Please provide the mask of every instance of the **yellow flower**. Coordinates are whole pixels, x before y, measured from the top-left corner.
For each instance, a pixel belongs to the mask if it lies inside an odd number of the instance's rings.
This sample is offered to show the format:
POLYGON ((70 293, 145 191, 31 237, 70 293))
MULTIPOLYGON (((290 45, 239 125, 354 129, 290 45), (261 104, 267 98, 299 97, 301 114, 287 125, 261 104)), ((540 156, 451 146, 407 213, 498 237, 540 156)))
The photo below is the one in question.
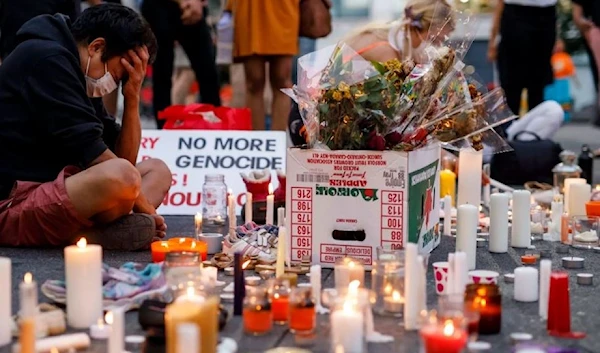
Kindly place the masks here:
POLYGON ((349 86, 343 81, 342 80, 339 84, 338 88, 341 92, 345 92, 349 91, 349 86))
POLYGON ((363 91, 359 89, 360 90, 357 90, 354 94, 354 98, 357 99, 365 95, 363 91))
POLYGON ((337 101, 341 101, 343 97, 341 92, 337 91, 334 91, 332 95, 333 99, 337 101))
POLYGON ((353 98, 352 97, 350 92, 349 91, 345 91, 344 94, 344 98, 349 99, 353 98))
POLYGON ((384 65, 388 71, 397 71, 395 72, 401 71, 402 66, 401 62, 397 59, 393 59, 384 63, 384 65))

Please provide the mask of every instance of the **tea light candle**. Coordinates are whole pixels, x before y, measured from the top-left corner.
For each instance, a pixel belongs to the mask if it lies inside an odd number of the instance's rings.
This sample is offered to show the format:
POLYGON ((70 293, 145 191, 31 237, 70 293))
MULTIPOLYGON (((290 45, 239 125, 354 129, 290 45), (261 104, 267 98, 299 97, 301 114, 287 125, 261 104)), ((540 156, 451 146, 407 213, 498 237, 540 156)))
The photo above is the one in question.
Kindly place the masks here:
POLYGON ((252 223, 253 221, 253 194, 250 192, 246 192, 245 216, 245 223, 252 223))
MULTIPOLYGON (((199 240, 195 240, 191 238, 181 237, 177 237, 168 240, 167 253, 171 251, 181 251, 198 253, 203 261, 207 259, 208 245, 206 242, 199 240)), ((160 248, 164 247, 161 244, 159 247, 160 248)))
POLYGON ((228 213, 229 229, 229 233, 232 237, 235 233, 235 229, 237 225, 236 211, 235 198, 231 189, 229 189, 228 194, 228 213))
MULTIPOLYGON (((11 321, 11 290, 7 290, 12 288, 11 279, 12 275, 11 266, 11 259, 4 257, 0 257, 0 288, 4 288, 6 289, 0 292, 0 322, 7 323, 11 321)), ((5 324, 0 326, 0 347, 8 344, 12 341, 11 325, 5 324)))
MULTIPOLYGON (((97 324, 92 325, 90 328, 90 336, 92 339, 99 340, 104 340, 108 339, 110 335, 110 331, 111 327, 110 326, 105 324, 105 321, 101 318, 99 318, 97 324)), ((105 315, 109 316, 109 320, 112 320, 112 312, 110 312, 105 315)))
POLYGON ((110 325, 110 333, 108 341, 108 353, 123 353, 125 349, 124 344, 124 333, 125 313, 122 308, 116 308, 107 313, 105 318, 108 325, 110 325))
POLYGON ((194 219, 195 225, 195 233, 197 239, 198 237, 198 236, 202 234, 203 218, 201 213, 199 212, 195 215, 194 219))
POLYGON ((245 284, 249 286, 258 286, 260 283, 261 278, 257 276, 250 276, 245 278, 245 284))
POLYGON ((397 291, 393 291, 392 295, 384 298, 384 308, 387 312, 394 313, 399 313, 403 312, 404 299, 402 298, 401 294, 397 291))
POLYGON ((358 261, 351 258, 346 257, 338 261, 335 265, 334 270, 335 280, 335 284, 336 288, 348 288, 349 284, 357 279, 360 282, 361 286, 364 285, 364 279, 365 271, 363 265, 358 261))
POLYGON ((266 199, 266 224, 269 225, 273 225, 274 223, 273 216, 274 218, 274 200, 273 187, 271 183, 269 183, 268 189, 269 193, 266 199))
POLYGON ((67 323, 73 328, 86 329, 95 323, 103 315, 102 278, 102 248, 98 245, 88 245, 85 238, 81 238, 76 245, 69 246, 64 249, 66 285, 67 323))
POLYGON ((504 275, 504 279, 506 283, 514 283, 515 277, 515 275, 511 273, 509 273, 504 275))
POLYGON ((469 270, 474 270, 476 267, 477 229, 479 217, 478 207, 470 204, 463 204, 458 207, 457 222, 457 226, 456 249, 457 251, 466 253, 467 259, 467 265, 469 270))
POLYGON ((521 302, 534 302, 538 300, 539 291, 538 272, 537 268, 527 267, 520 267, 515 269, 514 273, 515 277, 514 286, 514 300, 521 302))
POLYGON ((471 148, 464 148, 459 151, 458 186, 457 205, 469 204, 479 208, 481 201, 481 197, 482 185, 481 181, 483 153, 482 151, 476 151, 471 148))
POLYGON ((38 301, 37 294, 37 285, 33 278, 31 273, 26 273, 23 281, 19 285, 20 318, 20 324, 19 341, 21 349, 21 353, 35 353, 36 349, 36 332, 35 325, 38 301))
POLYGON ((508 250, 508 237, 509 223, 508 212, 510 197, 505 193, 495 193, 491 195, 490 206, 490 217, 489 244, 488 246, 489 252, 496 253, 506 253, 508 250))
POLYGON ((463 351, 468 339, 468 335, 466 331, 458 327, 455 327, 453 322, 450 319, 440 324, 430 324, 421 329, 420 334, 424 343, 426 353, 459 353, 463 351))
POLYGON ((451 224, 452 216, 451 218, 452 208, 452 199, 450 195, 446 195, 444 198, 444 214, 443 231, 445 236, 450 236, 451 234, 451 224))
POLYGON ((341 351, 345 353, 363 353, 363 342, 365 331, 364 313, 357 310, 349 299, 347 299, 343 306, 343 309, 334 311, 330 316, 332 341, 334 347, 340 347, 341 351))
POLYGON ((562 266, 566 269, 582 269, 584 266, 584 258, 576 257, 563 257, 562 260, 562 266))
POLYGON ((511 237, 511 246, 515 248, 528 248, 531 244, 531 239, 530 206, 531 208, 530 201, 531 193, 526 190, 517 190, 513 192, 513 217, 511 237))
POLYGON ((521 260, 522 264, 527 265, 535 265, 537 261, 537 257, 535 255, 527 254, 522 256, 521 255, 521 260))
POLYGON ((590 273, 581 273, 577 274, 577 283, 580 285, 593 285, 593 279, 594 275, 590 273))

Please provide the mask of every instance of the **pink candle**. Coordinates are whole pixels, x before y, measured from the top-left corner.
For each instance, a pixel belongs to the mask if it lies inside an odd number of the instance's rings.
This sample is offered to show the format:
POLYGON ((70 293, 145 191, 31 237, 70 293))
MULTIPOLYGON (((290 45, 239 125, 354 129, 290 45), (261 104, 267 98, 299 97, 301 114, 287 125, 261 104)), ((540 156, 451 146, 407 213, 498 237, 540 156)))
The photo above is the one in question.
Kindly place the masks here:
POLYGON ((467 331, 461 328, 455 327, 454 323, 450 320, 444 322, 439 324, 431 324, 426 326, 420 330, 420 334, 424 343, 426 353, 459 353, 463 351, 467 342, 468 336, 467 331))

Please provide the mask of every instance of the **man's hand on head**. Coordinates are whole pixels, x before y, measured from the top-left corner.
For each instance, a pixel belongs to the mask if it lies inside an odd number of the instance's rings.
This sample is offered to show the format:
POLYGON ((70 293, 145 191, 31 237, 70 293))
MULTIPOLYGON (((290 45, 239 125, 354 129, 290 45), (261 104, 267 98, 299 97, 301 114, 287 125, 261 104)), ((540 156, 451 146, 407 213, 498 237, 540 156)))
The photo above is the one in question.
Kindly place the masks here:
POLYGON ((140 91, 146 74, 146 70, 149 58, 149 53, 147 47, 146 46, 132 50, 131 50, 121 59, 121 63, 127 71, 128 78, 126 82, 124 83, 122 91, 126 100, 132 100, 139 101, 140 91))
POLYGON ((184 25, 193 25, 199 22, 203 19, 204 15, 204 6, 206 6, 206 2, 203 0, 182 0, 180 3, 180 7, 182 11, 181 19, 184 25))

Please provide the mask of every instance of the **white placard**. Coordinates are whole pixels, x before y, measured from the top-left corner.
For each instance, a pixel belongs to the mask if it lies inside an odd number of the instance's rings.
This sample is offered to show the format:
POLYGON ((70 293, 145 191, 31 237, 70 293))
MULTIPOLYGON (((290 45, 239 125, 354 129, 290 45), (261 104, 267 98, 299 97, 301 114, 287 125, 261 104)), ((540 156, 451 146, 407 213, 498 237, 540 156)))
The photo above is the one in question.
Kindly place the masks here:
MULTIPOLYGON (((236 196, 237 212, 241 212, 241 205, 245 203, 246 188, 239 172, 248 173, 255 170, 269 169, 273 171, 280 169, 285 170, 286 142, 286 133, 278 131, 228 131, 184 130, 143 130, 138 162, 152 157, 160 159, 167 164, 173 173, 172 186, 158 212, 164 215, 194 215, 201 210, 202 185, 206 174, 217 173, 225 175, 225 182, 236 196)), ((277 188, 278 184, 274 171, 272 177, 273 188, 277 188)))

